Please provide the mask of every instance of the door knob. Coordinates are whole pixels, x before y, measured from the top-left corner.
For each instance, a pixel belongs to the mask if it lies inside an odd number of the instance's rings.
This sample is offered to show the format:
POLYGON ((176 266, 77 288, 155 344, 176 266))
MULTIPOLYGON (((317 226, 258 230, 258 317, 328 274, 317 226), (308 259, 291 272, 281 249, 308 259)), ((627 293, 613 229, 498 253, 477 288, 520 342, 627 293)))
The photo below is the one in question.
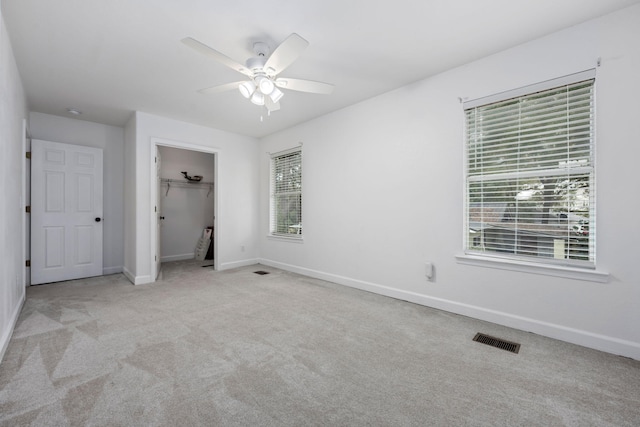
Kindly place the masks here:
POLYGON ((95 222, 101 222, 102 219, 98 217, 96 219, 95 217, 95 222))

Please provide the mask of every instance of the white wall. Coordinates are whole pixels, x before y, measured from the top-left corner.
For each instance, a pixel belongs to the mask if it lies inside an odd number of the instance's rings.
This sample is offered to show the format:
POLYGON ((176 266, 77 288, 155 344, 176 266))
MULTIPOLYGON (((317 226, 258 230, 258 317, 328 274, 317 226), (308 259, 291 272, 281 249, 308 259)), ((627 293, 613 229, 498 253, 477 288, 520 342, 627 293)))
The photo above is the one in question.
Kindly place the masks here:
POLYGON ((103 149, 104 162, 103 167, 104 230, 103 235, 103 274, 110 274, 123 272, 124 254, 123 256, 124 236, 124 133, 123 128, 57 116, 31 112, 30 117, 30 129, 32 138, 77 145, 94 147, 103 149))
MULTIPOLYGON (((218 245, 216 259, 220 269, 225 269, 254 263, 257 258, 258 174, 257 139, 136 111, 135 116, 135 194, 130 194, 126 197, 125 212, 135 215, 135 224, 126 224, 125 234, 135 233, 135 261, 133 253, 126 255, 127 276, 136 284, 145 283, 152 281, 151 213, 152 209, 151 202, 151 139, 156 138, 183 143, 195 150, 199 147, 217 151, 217 200, 218 204, 216 232, 218 236, 218 245)), ((128 128, 134 125, 129 123, 128 128)))
POLYGON ((205 226, 214 226, 214 190, 211 186, 188 183, 180 171, 187 171, 190 176, 199 175, 203 177, 202 182, 213 182, 214 178, 215 160, 214 154, 167 147, 160 147, 162 161, 161 166, 161 177, 178 181, 187 184, 180 186, 169 183, 169 187, 165 184, 161 187, 160 203, 163 218, 161 230, 161 258, 162 262, 194 258, 196 246, 205 226))
POLYGON ((25 269, 24 264, 25 238, 23 234, 23 222, 25 218, 25 206, 23 192, 23 180, 25 176, 25 149, 23 145, 23 124, 27 117, 26 98, 4 22, 0 11, 0 188, 0 263, 0 361, 3 357, 25 297, 25 269))
POLYGON ((124 180, 127 184, 124 188, 124 259, 124 265, 123 272, 131 280, 134 276, 131 272, 135 271, 137 242, 136 241, 136 205, 135 200, 136 176, 135 172, 136 150, 136 116, 134 112, 126 125, 124 131, 125 146, 124 147, 124 180))
POLYGON ((638 257, 640 199, 635 172, 640 154, 639 102, 640 86, 640 6, 635 6, 444 73, 262 139, 261 152, 275 152, 303 142, 303 198, 304 244, 291 243, 266 238, 268 231, 269 160, 261 156, 260 253, 264 263, 388 295, 640 359, 640 283, 636 268, 638 257), (456 263, 456 255, 463 253, 463 113, 459 97, 473 99, 595 67, 599 56, 603 65, 597 69, 597 268, 610 273, 608 284, 467 265, 456 263), (436 271, 435 282, 425 280, 424 262, 433 261, 436 271))

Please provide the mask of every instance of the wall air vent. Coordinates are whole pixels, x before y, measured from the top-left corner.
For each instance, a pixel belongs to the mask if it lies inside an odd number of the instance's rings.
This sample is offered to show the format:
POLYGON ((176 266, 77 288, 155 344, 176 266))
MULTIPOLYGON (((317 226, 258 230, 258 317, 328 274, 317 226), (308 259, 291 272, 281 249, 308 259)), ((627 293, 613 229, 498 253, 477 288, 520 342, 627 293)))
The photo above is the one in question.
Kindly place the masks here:
POLYGON ((514 353, 518 353, 520 348, 520 344, 504 340, 494 337, 480 333, 477 333, 473 339, 473 341, 479 342, 487 345, 508 351, 514 353))

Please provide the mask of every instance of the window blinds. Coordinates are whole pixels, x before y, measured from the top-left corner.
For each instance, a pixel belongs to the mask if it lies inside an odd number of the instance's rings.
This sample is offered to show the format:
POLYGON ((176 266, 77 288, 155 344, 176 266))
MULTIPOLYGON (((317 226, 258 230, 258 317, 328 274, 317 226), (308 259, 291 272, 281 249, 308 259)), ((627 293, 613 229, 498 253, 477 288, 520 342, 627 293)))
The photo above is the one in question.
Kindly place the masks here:
POLYGON ((594 133, 594 79, 587 79, 486 104, 465 108, 466 128, 466 171, 467 199, 466 250, 470 252, 511 257, 523 257, 558 263, 594 265, 595 257, 594 133))
POLYGON ((272 170, 271 185, 272 189, 271 200, 271 233, 275 235, 302 235, 302 173, 301 150, 295 149, 296 150, 286 152, 272 156, 272 170))

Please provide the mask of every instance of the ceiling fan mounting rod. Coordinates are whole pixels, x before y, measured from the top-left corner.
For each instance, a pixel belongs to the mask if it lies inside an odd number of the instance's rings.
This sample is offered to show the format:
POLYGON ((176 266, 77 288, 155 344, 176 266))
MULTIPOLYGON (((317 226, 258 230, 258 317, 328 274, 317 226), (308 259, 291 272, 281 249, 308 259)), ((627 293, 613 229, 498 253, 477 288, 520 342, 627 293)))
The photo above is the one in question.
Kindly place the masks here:
POLYGON ((270 48, 268 44, 264 42, 257 42, 253 44, 253 50, 256 56, 261 57, 268 57, 270 52, 270 48))

